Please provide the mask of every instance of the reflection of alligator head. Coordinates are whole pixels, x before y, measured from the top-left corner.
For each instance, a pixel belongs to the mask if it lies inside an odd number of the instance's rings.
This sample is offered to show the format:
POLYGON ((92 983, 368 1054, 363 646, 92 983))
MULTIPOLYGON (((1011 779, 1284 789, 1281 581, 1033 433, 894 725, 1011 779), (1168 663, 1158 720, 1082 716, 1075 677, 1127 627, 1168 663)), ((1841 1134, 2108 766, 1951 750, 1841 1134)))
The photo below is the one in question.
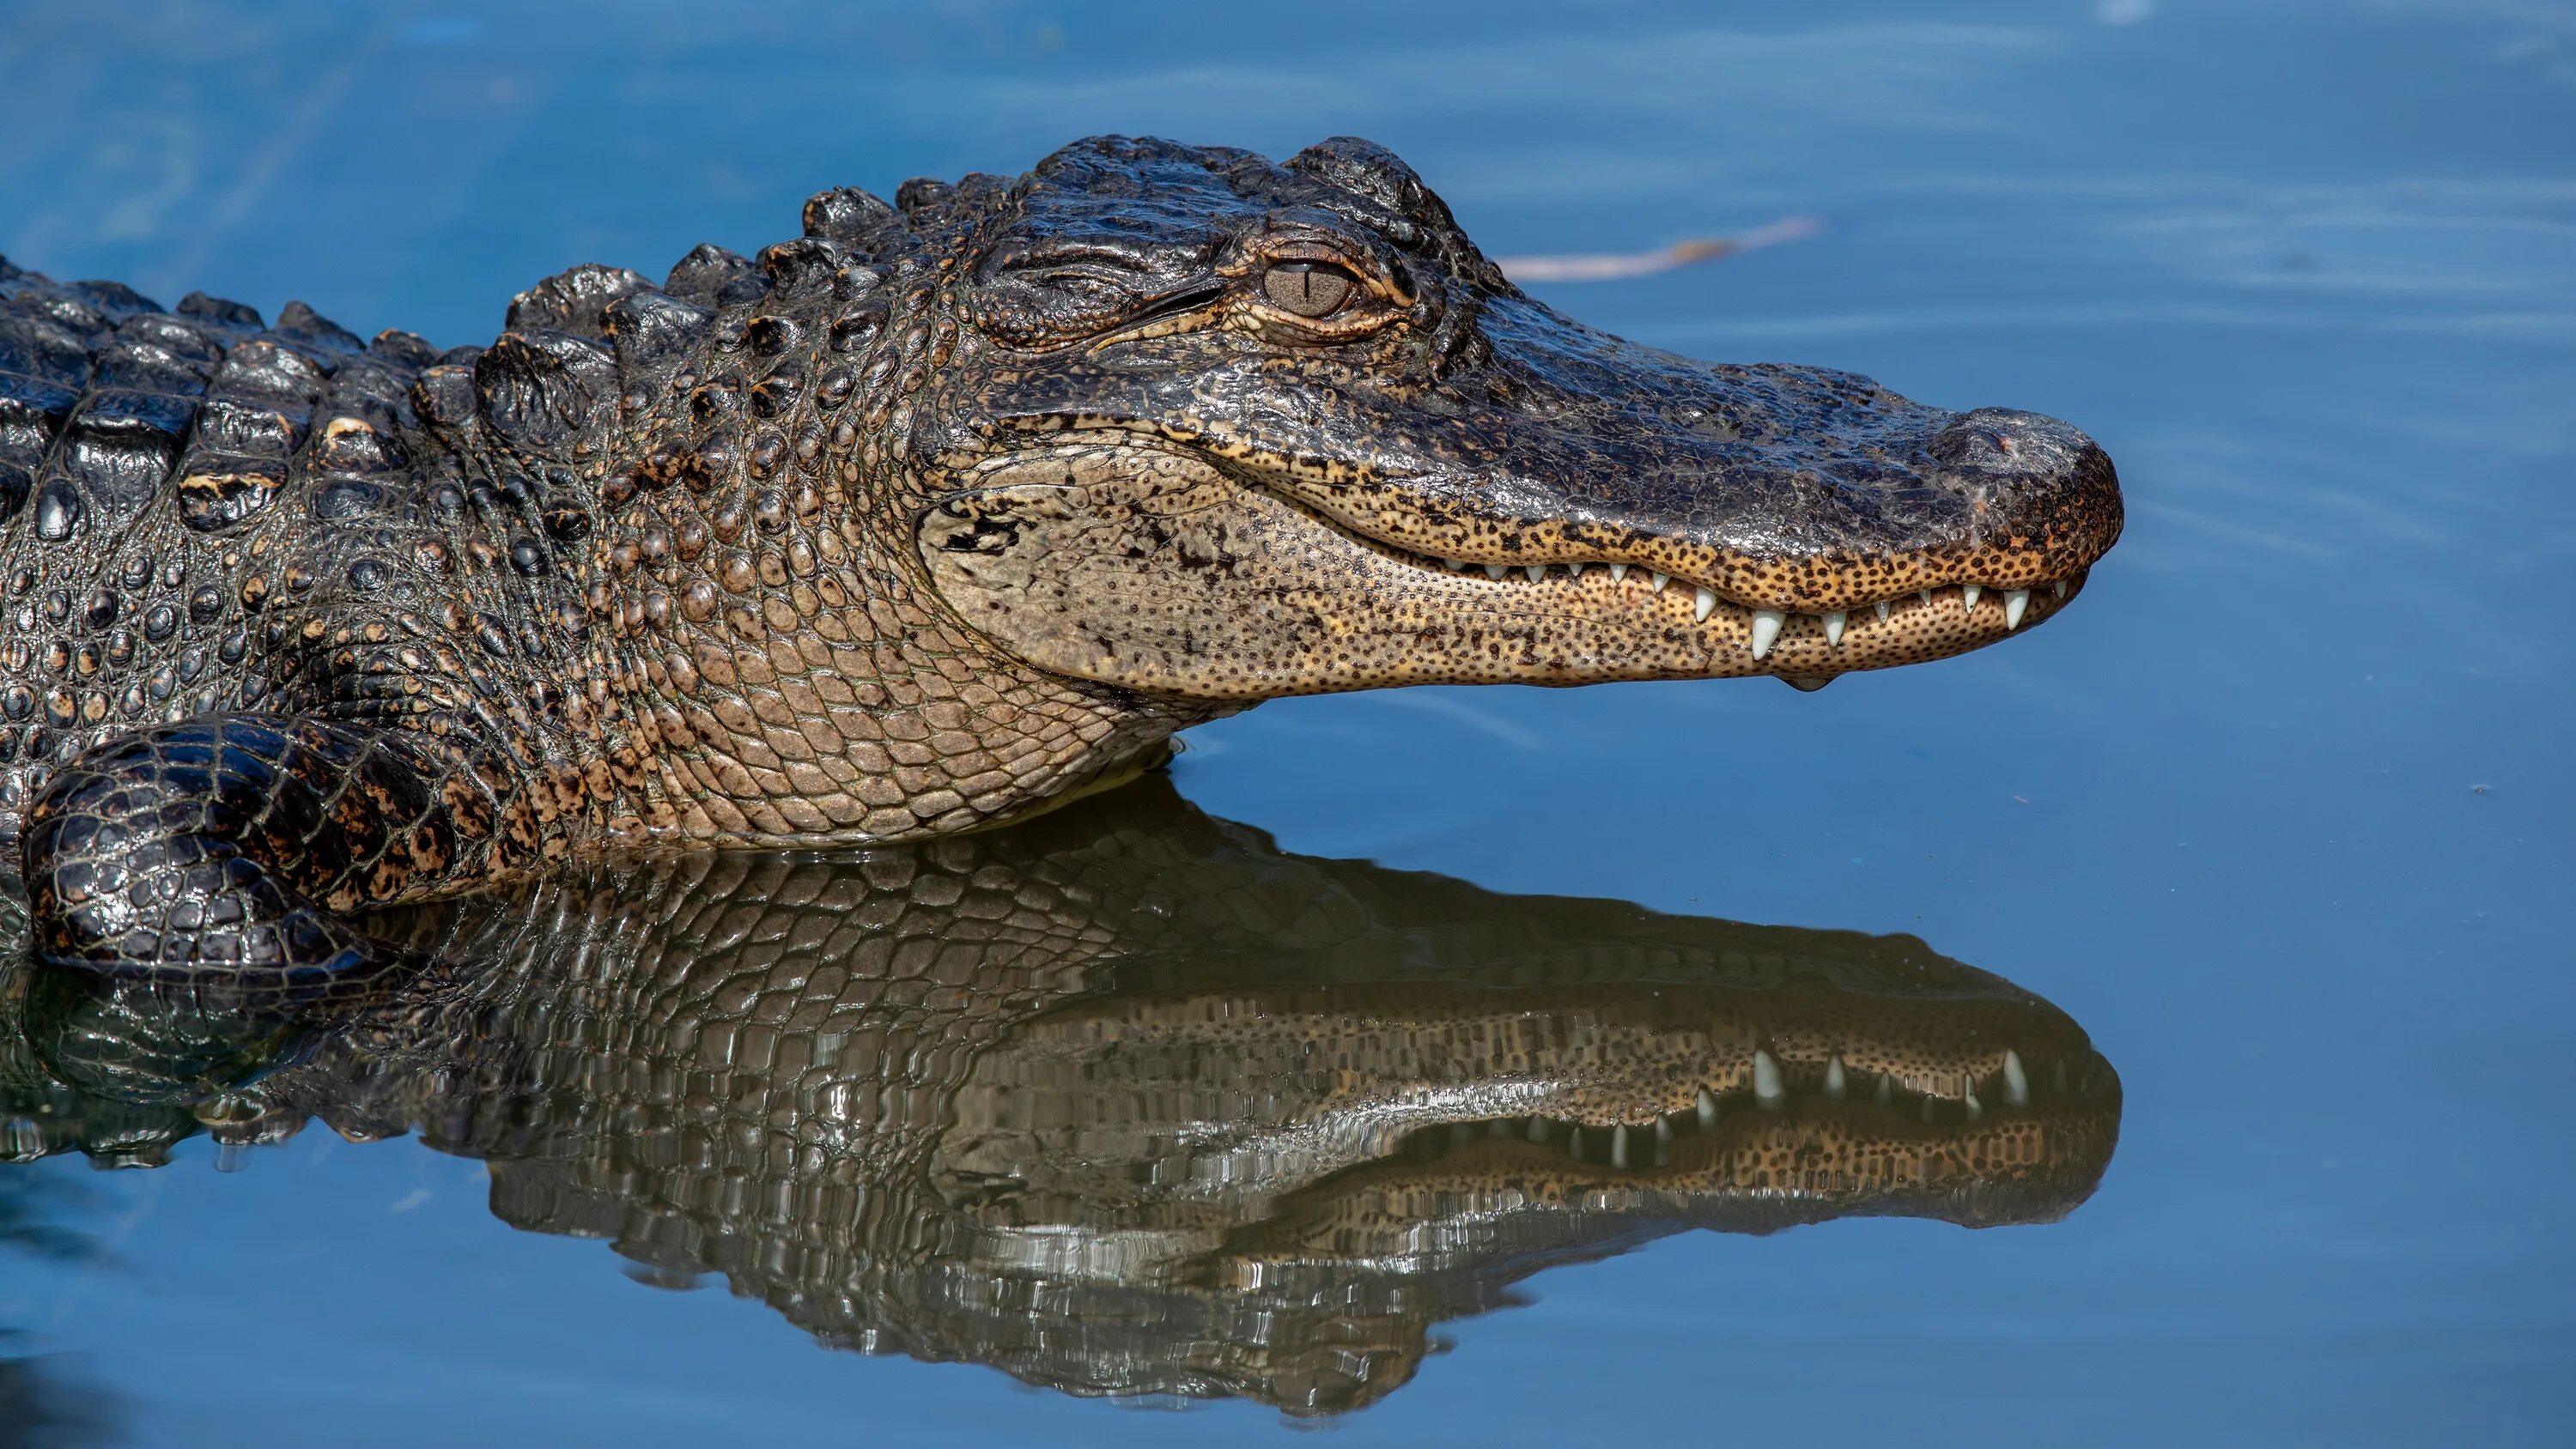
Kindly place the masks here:
POLYGON ((1496 895, 1440 878, 1282 855, 1257 833, 1201 817, 1156 781, 1012 829, 839 860, 704 854, 560 883, 410 923, 441 964, 352 1002, 206 1002, 193 988, 32 968, 1 984, 0 1105, 0 1149, 143 1155, 202 1119, 225 1142, 271 1140, 314 1116, 358 1138, 415 1130, 429 1146, 491 1161, 494 1213, 522 1228, 612 1239, 619 1252, 675 1280, 716 1271, 830 1344, 991 1363, 1027 1380, 1079 1393, 1247 1394, 1302 1413, 1365 1405, 1411 1377, 1437 1321, 1497 1305, 1509 1283, 1553 1262, 1601 1256, 1691 1225, 1751 1232, 1855 1213, 1925 1214, 1974 1226, 2052 1220, 2089 1196, 2115 1146, 2119 1081, 2060 1011, 1910 940, 1662 916, 1616 902, 1496 895))

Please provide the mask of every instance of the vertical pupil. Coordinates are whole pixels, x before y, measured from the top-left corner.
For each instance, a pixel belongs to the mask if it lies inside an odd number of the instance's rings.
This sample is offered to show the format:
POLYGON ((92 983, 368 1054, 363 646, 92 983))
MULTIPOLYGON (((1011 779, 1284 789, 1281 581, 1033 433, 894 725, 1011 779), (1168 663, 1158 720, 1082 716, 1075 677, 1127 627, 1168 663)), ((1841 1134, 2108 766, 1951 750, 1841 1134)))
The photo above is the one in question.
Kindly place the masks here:
POLYGON ((1351 279, 1337 267, 1315 262, 1281 262, 1272 267, 1264 280, 1264 288, 1274 303, 1306 316, 1321 316, 1335 310, 1350 293, 1353 285, 1351 279))

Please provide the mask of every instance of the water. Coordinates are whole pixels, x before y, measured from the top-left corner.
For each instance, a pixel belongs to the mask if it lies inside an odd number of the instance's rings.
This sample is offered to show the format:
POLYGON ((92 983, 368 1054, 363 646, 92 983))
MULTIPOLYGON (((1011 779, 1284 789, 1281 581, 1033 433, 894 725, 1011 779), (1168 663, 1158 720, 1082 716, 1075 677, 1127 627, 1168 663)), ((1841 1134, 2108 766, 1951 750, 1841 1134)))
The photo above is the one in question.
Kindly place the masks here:
MULTIPOLYGON (((1660 968, 1614 953, 1527 1010, 1597 1024, 1634 993, 1749 990, 1720 957, 1749 941, 1803 961, 1843 940, 1721 924, 1905 935, 2051 1004, 2118 1073, 2118 1143, 2096 1188, 2058 1222, 1970 1230, 1916 1216, 1858 1216, 1775 1232, 1630 1232, 1601 1215, 1582 1238, 1445 1280, 1406 1381, 1329 1424, 1345 1443, 2080 1438, 2097 1442, 2543 1440, 2572 1407, 2564 1096, 2571 651, 2557 617, 2576 536, 2564 489, 2576 451, 2576 14, 2546 5, 2092 3, 1754 9, 1306 6, 1236 22, 1199 7, 752 8, 712 23, 693 5, 604 9, 18 5, 0 21, 0 248, 41 270, 316 307, 361 331, 401 324, 448 342, 488 337, 508 293, 576 259, 658 269, 701 239, 747 251, 793 231, 795 203, 823 185, 1020 168, 1071 136, 1122 129, 1285 152, 1340 131, 1391 144, 1498 255, 1629 249, 1814 213, 1820 236, 1690 271, 1541 291, 1610 330, 1705 356, 1826 362, 1948 405, 2015 404, 2077 420, 2120 462, 2130 530, 2066 618, 2001 648, 1801 695, 1762 682, 1394 693, 1278 703, 1197 732, 1173 785, 1044 827, 1094 841, 1125 831, 1295 889, 1375 900, 1338 953, 1249 944, 1156 956, 1106 1000, 1201 1000, 1265 969, 1338 1020, 1389 989, 1519 960, 1518 991, 1550 989, 1613 908, 1522 897, 1636 901, 1694 945, 1660 968), (1458 898, 1348 861, 1472 881, 1458 898)), ((1162 1415, 1025 1387, 993 1367, 818 1345, 833 1305, 740 1296, 683 1252, 571 1236, 646 1221, 674 1166, 638 1127, 621 1201, 534 1132, 495 1170, 442 1135, 353 1145, 316 1122, 277 1145, 227 1150, 197 1131, 157 1171, 93 1173, 73 1154, 0 1171, 0 1442, 50 1415, 116 1443, 689 1441, 743 1438, 1155 1442, 1278 1434, 1288 1420, 1255 1396, 1162 1415)), ((1050 1341, 1118 1339, 1128 1365, 1172 1365, 1222 1335, 1109 1332, 1137 1304, 1073 1296, 1050 1341)), ((991 1339, 915 1321, 915 1350, 991 1339)))

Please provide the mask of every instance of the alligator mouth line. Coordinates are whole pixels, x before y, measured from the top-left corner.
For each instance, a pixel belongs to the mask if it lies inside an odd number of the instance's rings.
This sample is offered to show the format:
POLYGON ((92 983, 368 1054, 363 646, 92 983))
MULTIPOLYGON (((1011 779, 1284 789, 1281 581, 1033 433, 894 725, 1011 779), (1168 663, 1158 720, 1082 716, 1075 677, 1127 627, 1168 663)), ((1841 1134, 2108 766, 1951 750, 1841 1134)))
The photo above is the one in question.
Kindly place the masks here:
POLYGON ((1729 639, 1759 664, 1778 652, 1824 668, 1813 674, 1783 670, 1781 676, 1800 688, 1821 688, 1846 650, 1859 669, 1890 661, 1867 660, 1873 646, 1945 637, 1959 640, 1959 651, 1998 639, 2050 617, 2081 591, 2089 576, 2089 566, 2055 579, 2016 588, 1969 581, 1914 589, 1844 610, 1810 613, 1743 602, 1709 586, 1629 562, 1595 558, 1520 564, 1478 562, 1427 554, 1393 543, 1265 482, 1255 484, 1341 538, 1447 582, 1495 590, 1497 601, 1520 611, 1540 607, 1553 612, 1574 604, 1662 611, 1677 626, 1683 609, 1689 612, 1689 627, 1729 639))
MULTIPOLYGON (((1866 655, 1868 645, 1945 636, 1983 644, 2048 618, 2079 592, 2089 577, 2089 564, 2060 576, 2014 585, 1968 580, 1901 590, 1839 610, 1805 612, 1746 601, 1708 584, 1625 560, 1596 557, 1557 558, 1537 563, 1475 561, 1426 553, 1380 535, 1294 488, 1302 472, 1290 462, 1275 468, 1183 452, 1192 461, 1259 490, 1345 540, 1450 582, 1514 591, 1536 586, 1580 589, 1584 603, 1690 612, 1690 626, 1705 629, 1715 618, 1722 632, 1738 637, 1754 662, 1766 661, 1776 650, 1804 654, 1829 664, 1850 639, 1854 656, 1866 655)), ((1496 597, 1525 608, 1530 600, 1504 592, 1496 597)), ((1805 685, 1809 677, 1790 672, 1789 682, 1805 685)))
MULTIPOLYGON (((1866 630, 1869 624, 1896 625, 1900 614, 1922 609, 1954 614, 1970 628, 2008 634, 2049 614, 2081 588, 2089 569, 2038 587, 2003 588, 1977 583, 1937 586, 1875 601, 1863 609, 1811 613, 1767 608, 1727 598, 1710 588, 1622 562, 1591 560, 1522 565, 1471 562, 1420 554, 1370 539, 1391 554, 1420 567, 1481 578, 1506 586, 1547 583, 1561 573, 1563 583, 1581 584, 1597 569, 1628 603, 1650 607, 1668 599, 1673 607, 1689 607, 1694 624, 1704 624, 1723 610, 1748 638, 1751 658, 1765 660, 1782 639, 1812 638, 1835 650, 1856 630, 1866 630), (1642 582, 1627 584, 1633 572, 1642 582)), ((1897 626, 1917 631, 1933 619, 1925 616, 1897 626)))
POLYGON ((2057 1109, 2094 1107, 2105 1093, 2098 1064, 2052 1060, 2035 1075, 2015 1050, 2007 1049, 1997 1070, 1982 1077, 1963 1073, 1926 1080, 1899 1074, 1847 1070, 1837 1054, 1819 1069, 1787 1070, 1769 1050, 1757 1050, 1739 1083, 1698 1087, 1690 1105, 1634 1121, 1538 1114, 1436 1123, 1407 1131, 1378 1162, 1424 1165, 1490 1142, 1547 1148, 1577 1164, 1622 1173, 1645 1173, 1670 1168, 1720 1137, 1814 1114, 1839 1113, 1893 1137, 1928 1127, 1940 1132, 2057 1109))

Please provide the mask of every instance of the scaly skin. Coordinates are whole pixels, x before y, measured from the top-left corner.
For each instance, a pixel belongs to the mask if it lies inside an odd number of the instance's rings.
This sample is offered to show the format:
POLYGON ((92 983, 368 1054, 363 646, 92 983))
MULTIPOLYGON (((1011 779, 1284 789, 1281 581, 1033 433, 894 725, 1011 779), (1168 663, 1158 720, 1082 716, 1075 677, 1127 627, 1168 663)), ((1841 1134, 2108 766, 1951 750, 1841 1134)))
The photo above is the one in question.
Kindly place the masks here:
POLYGON ((0 834, 18 830, 38 950, 101 969, 326 973, 391 959, 365 911, 512 882, 566 860, 646 845, 773 846, 900 840, 952 832, 1054 803, 1149 763, 1175 730, 1278 695, 1427 682, 1550 682, 1772 674, 1798 684, 1961 652, 2052 616, 2120 529, 2110 461, 2067 424, 2002 409, 1950 414, 1827 370, 1701 364, 1589 331, 1514 290, 1401 162, 1363 141, 1333 140, 1277 165, 1249 153, 1110 138, 1070 146, 1021 179, 906 184, 893 206, 847 189, 808 202, 804 236, 745 259, 701 247, 664 280, 584 266, 520 294, 491 347, 441 352, 404 333, 361 342, 296 305, 266 328, 250 309, 193 295, 168 313, 121 287, 0 273, 0 834))
POLYGON ((2055 1007, 1911 940, 1663 916, 1617 902, 1495 895, 1442 878, 1281 854, 1256 832, 1206 819, 1155 780, 1025 826, 835 859, 698 854, 631 869, 573 869, 535 889, 387 922, 441 965, 281 990, 220 976, 125 978, 43 964, 0 975, 0 1157, 80 1149, 105 1162, 153 1162, 201 1122, 236 1152, 318 1120, 359 1140, 403 1134, 492 1164, 492 1211, 515 1227, 598 1238, 666 1280, 717 1272, 829 1344, 985 1363, 1071 1393, 1245 1394, 1305 1414, 1370 1404, 1413 1374, 1439 1321, 1501 1305, 1526 1274, 1697 1226, 1752 1233, 1854 1214, 1909 1214, 1981 1226, 2053 1220, 2088 1198, 2115 1149, 2119 1080, 2055 1007))

